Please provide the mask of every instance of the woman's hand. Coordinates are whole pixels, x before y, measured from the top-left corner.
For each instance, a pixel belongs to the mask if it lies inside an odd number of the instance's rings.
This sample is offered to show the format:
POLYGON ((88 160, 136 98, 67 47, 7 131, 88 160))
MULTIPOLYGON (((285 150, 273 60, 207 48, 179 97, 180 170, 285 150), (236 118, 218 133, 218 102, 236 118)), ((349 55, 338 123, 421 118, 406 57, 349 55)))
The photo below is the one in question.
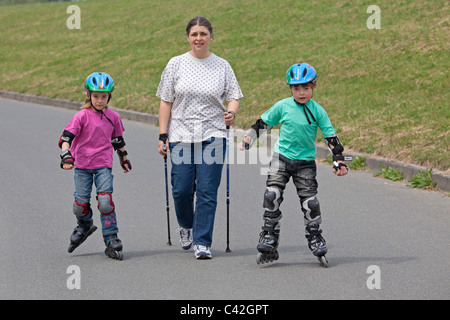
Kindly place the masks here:
POLYGON ((168 143, 168 139, 165 144, 163 141, 159 140, 158 145, 158 152, 164 157, 168 156, 167 155, 168 143))
POLYGON ((235 113, 233 112, 224 112, 225 125, 228 126, 232 126, 234 123, 235 117, 235 113))

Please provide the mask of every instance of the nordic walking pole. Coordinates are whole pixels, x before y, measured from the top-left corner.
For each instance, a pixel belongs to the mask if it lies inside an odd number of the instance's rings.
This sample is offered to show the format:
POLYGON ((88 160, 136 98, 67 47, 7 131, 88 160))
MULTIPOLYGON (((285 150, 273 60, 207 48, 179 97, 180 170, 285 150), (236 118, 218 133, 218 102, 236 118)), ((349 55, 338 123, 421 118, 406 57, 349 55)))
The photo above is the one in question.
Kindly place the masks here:
POLYGON ((226 251, 227 253, 231 252, 229 245, 229 206, 230 202, 229 191, 229 131, 230 127, 228 126, 226 126, 227 134, 226 146, 227 164, 227 174, 226 172, 227 178, 227 197, 226 201, 227 205, 227 246, 226 251))
MULTIPOLYGON (((168 179, 167 160, 167 153, 164 157, 165 177, 165 182, 166 200, 166 204, 167 220, 168 236, 168 240, 167 245, 171 246, 172 245, 170 235, 170 230, 169 211, 169 203, 168 184, 168 179)), ((165 144, 163 145, 163 149, 165 152, 167 148, 165 144)))

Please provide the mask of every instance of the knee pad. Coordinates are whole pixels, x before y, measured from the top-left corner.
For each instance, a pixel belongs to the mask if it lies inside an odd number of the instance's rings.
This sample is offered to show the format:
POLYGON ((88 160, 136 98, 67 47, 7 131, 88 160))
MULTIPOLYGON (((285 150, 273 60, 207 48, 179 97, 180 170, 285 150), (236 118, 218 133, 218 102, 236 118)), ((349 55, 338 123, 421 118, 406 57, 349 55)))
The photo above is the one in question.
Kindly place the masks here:
POLYGON ((282 215, 279 209, 280 205, 283 200, 283 191, 276 187, 267 187, 264 194, 264 201, 263 206, 265 210, 264 215, 263 214, 264 219, 269 219, 277 222, 280 220, 282 215))
POLYGON ((101 214, 106 215, 112 214, 114 212, 115 208, 114 202, 112 201, 112 197, 111 193, 101 193, 97 195, 98 204, 98 208, 101 214))
POLYGON ((264 201, 263 206, 265 210, 270 212, 274 212, 278 210, 280 205, 283 200, 283 191, 280 189, 276 187, 267 187, 264 194, 264 201))
POLYGON ((90 211, 90 203, 82 204, 75 200, 73 204, 73 211, 74 215, 79 217, 87 215, 90 211))
POLYGON ((314 196, 309 198, 302 202, 302 210, 304 214, 305 224, 309 224, 313 222, 321 223, 321 216, 320 205, 317 197, 315 196, 314 196))

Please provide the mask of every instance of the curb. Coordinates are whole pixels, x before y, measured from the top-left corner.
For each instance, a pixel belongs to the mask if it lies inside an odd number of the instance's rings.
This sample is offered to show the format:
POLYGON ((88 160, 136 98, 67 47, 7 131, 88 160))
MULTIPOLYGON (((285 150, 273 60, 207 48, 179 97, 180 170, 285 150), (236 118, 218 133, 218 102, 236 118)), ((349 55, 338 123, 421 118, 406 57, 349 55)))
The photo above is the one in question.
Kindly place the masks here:
MULTIPOLYGON (((383 166, 385 168, 390 167, 403 173, 404 180, 408 180, 420 172, 426 172, 429 168, 411 164, 405 164, 382 158, 370 157, 366 155, 355 153, 349 152, 344 153, 350 156, 352 156, 354 160, 357 156, 364 157, 366 164, 366 168, 372 170, 376 171, 380 171, 383 166)), ((431 173, 431 177, 437 188, 443 191, 450 191, 450 176, 443 173, 443 172, 433 169, 431 173)), ((326 158, 330 155, 330 151, 325 147, 316 145, 317 149, 317 157, 322 158, 326 158)))
MULTIPOLYGON (((36 96, 25 94, 0 90, 0 97, 4 98, 9 99, 45 105, 75 110, 80 110, 84 103, 80 103, 66 100, 46 98, 47 97, 36 96)), ((115 111, 123 118, 136 121, 149 123, 154 125, 158 123, 158 116, 146 113, 139 112, 131 110, 119 109, 114 107, 110 107, 115 111)))
MULTIPOLYGON (((403 173, 404 180, 408 180, 421 171, 425 172, 428 168, 416 165, 401 163, 382 158, 372 157, 361 154, 348 152, 345 154, 356 158, 356 156, 364 156, 368 169, 378 171, 383 167, 391 167, 403 173)), ((0 97, 15 100, 69 109, 79 110, 83 104, 66 100, 54 99, 43 97, 0 90, 0 97)), ((114 110, 123 118, 136 121, 157 125, 159 116, 130 110, 119 109, 111 107, 114 110)), ((440 190, 450 192, 450 176, 446 175, 442 172, 433 170, 431 175, 433 181, 440 190)), ((330 155, 329 149, 324 146, 316 144, 317 152, 317 158, 324 159, 330 155)), ((242 130, 238 129, 234 131, 245 132, 242 130)), ((271 138, 272 144, 274 143, 274 139, 271 138)))

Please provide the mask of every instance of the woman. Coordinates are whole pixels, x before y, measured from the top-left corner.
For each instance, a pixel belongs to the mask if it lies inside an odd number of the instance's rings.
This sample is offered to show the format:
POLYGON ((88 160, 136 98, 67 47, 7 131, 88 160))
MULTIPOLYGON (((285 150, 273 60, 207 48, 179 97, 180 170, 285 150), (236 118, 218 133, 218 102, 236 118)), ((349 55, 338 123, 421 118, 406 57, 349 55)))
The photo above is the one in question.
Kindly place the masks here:
POLYGON ((158 149, 161 155, 166 156, 167 145, 171 152, 172 171, 171 175, 172 191, 179 228, 180 242, 183 249, 188 250, 194 245, 196 259, 208 259, 212 257, 210 252, 217 201, 217 193, 220 183, 226 144, 226 126, 233 125, 239 106, 239 99, 243 97, 242 93, 233 71, 228 62, 209 51, 210 42, 213 37, 213 30, 210 22, 205 17, 196 17, 187 24, 186 35, 191 47, 190 51, 170 59, 162 74, 156 96, 161 99, 159 114, 160 135, 158 149), (194 209, 194 193, 197 198, 194 209))

